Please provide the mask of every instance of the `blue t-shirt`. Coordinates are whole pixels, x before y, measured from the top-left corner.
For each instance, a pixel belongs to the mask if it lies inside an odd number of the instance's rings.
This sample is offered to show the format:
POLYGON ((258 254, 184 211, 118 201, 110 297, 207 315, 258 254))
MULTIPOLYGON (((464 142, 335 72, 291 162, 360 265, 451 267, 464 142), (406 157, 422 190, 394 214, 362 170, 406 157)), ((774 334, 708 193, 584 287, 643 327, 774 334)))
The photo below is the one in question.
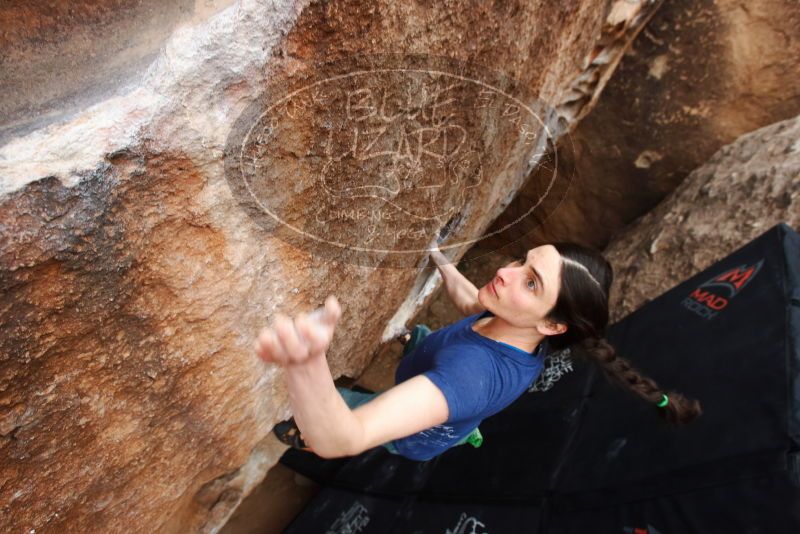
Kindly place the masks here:
POLYGON ((478 319, 492 314, 486 311, 468 317, 429 334, 413 350, 402 359, 395 373, 396 385, 420 373, 426 376, 444 393, 449 409, 449 417, 445 423, 392 442, 400 454, 413 460, 427 460, 436 456, 470 434, 482 420, 501 411, 525 392, 542 371, 547 350, 546 338, 532 354, 505 343, 492 340, 473 331, 471 327, 478 319))

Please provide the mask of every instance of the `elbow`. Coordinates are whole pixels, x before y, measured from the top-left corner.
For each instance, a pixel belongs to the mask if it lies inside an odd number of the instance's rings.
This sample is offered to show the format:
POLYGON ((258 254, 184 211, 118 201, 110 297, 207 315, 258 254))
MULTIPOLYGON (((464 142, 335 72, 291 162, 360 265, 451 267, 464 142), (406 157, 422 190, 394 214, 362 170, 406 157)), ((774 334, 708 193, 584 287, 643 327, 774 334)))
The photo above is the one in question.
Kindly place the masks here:
POLYGON ((307 442, 307 444, 316 455, 324 459, 334 459, 358 455, 365 450, 357 440, 350 438, 348 439, 318 439, 313 442, 307 442))
POLYGON ((344 446, 344 456, 355 456, 360 454, 368 449, 363 438, 364 438, 363 432, 361 432, 362 428, 359 424, 358 430, 360 431, 352 433, 344 446))
POLYGON ((357 455, 366 450, 364 427, 356 415, 350 412, 348 417, 342 418, 335 424, 320 432, 309 432, 305 442, 315 454, 325 459, 333 459, 357 455))
POLYGON ((327 440, 323 438, 313 440, 313 441, 306 439, 306 444, 314 454, 324 459, 335 459, 347 456, 341 448, 337 446, 333 440, 327 440))
POLYGON ((325 449, 321 450, 312 447, 312 451, 319 457, 323 459, 332 459, 343 458, 349 455, 337 453, 336 451, 325 449))
POLYGON ((348 451, 341 449, 337 449, 329 448, 321 450, 312 449, 314 453, 321 458, 326 459, 336 459, 349 457, 357 455, 358 453, 348 451))

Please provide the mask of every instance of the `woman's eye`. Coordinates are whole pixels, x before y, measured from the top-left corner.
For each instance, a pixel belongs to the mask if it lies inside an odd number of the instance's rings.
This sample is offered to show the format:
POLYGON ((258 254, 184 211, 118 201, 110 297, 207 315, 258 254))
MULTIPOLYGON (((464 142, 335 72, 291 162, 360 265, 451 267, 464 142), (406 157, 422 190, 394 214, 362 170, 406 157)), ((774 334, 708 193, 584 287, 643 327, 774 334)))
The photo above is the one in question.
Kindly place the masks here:
POLYGON ((528 289, 534 290, 536 287, 536 283, 535 279, 529 278, 527 282, 527 285, 528 289))

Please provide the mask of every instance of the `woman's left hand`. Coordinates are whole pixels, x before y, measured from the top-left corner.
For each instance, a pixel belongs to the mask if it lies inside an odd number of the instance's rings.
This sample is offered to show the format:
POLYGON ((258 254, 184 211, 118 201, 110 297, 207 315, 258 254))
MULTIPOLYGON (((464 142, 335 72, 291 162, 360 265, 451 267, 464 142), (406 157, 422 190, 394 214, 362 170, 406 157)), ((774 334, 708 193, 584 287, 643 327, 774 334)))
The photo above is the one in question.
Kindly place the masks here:
POLYGON ((431 258, 437 266, 447 265, 452 262, 440 251, 438 244, 438 239, 434 238, 428 245, 428 250, 431 258))
POLYGON ((335 296, 331 295, 326 300, 324 308, 316 318, 311 318, 308 314, 302 313, 298 314, 294 320, 283 314, 277 314, 273 325, 262 330, 255 342, 254 348, 257 355, 265 362, 285 366, 295 365, 304 363, 314 357, 326 352, 331 342, 336 325, 341 315, 341 308, 335 296))

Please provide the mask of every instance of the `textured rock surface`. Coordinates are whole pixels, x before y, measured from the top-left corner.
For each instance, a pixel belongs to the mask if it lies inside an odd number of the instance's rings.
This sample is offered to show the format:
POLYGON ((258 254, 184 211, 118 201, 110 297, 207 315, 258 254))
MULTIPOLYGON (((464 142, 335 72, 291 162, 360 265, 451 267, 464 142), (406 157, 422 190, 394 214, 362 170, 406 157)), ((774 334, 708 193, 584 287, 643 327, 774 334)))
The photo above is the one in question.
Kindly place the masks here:
POLYGON ((659 205, 612 241, 605 253, 615 269, 615 279, 612 289, 612 308, 615 321, 675 285, 709 266, 778 223, 784 222, 795 229, 800 229, 800 118, 794 118, 771 125, 745 135, 716 152, 708 162, 693 171, 682 184, 659 205))
POLYGON ((0 95, 0 144, 16 135, 31 131, 37 127, 75 112, 85 105, 99 101, 130 86, 154 58, 176 26, 205 18, 234 0, 142 0, 134 3, 121 0, 72 0, 68 2, 31 2, 24 0, 6 0, 0 8, 0 73, 0 95))
MULTIPOLYGON (((331 291, 339 296, 345 312, 329 357, 333 374, 357 375, 376 348, 411 317, 439 283, 429 270, 380 268, 316 256, 312 250, 294 248, 263 229, 237 201, 225 177, 225 144, 236 120, 275 78, 304 77, 309 61, 369 53, 431 54, 478 62, 505 72, 555 111, 546 117, 553 133, 568 129, 589 110, 628 44, 658 3, 582 1, 569 5, 558 3, 480 5, 465 10, 461 4, 410 5, 386 2, 368 6, 354 2, 306 4, 243 1, 175 28, 142 75, 126 79, 133 85, 109 85, 109 97, 72 113, 28 124, 38 128, 0 146, 0 497, 0 523, 11 532, 215 532, 279 455, 268 430, 289 412, 280 372, 262 367, 252 354, 252 338, 273 312, 295 313, 320 303, 331 291)), ((480 231, 507 205, 534 160, 513 159, 476 194, 466 199, 464 231, 480 231)), ((300 181, 276 192, 303 207, 304 183, 300 181)), ((47 96, 20 103, 25 110, 53 101, 47 96)), ((294 151, 310 127, 291 130, 294 151)), ((345 220, 331 226, 333 233, 353 233, 345 220)), ((305 154, 281 153, 284 164, 305 154)), ((20 21, 19 27, 37 28, 36 21, 20 21)), ((475 115, 466 107, 460 110, 466 121, 475 115)), ((493 147, 520 155, 510 145, 493 147)), ((450 251, 457 257, 467 245, 450 251)))
MULTIPOLYGON (((614 234, 656 205, 694 169, 706 162, 720 147, 755 129, 796 116, 800 111, 800 13, 796 0, 760 0, 745 3, 731 0, 675 0, 663 4, 623 59, 598 104, 570 136, 572 146, 561 149, 561 161, 574 177, 567 196, 545 221, 537 217, 513 228, 502 244, 527 233, 526 243, 540 243, 567 239, 604 248, 614 234)), ((492 231, 502 226, 538 198, 537 181, 532 181, 492 227, 492 231)), ((498 249, 498 241, 488 240, 480 245, 484 251, 498 249)))

